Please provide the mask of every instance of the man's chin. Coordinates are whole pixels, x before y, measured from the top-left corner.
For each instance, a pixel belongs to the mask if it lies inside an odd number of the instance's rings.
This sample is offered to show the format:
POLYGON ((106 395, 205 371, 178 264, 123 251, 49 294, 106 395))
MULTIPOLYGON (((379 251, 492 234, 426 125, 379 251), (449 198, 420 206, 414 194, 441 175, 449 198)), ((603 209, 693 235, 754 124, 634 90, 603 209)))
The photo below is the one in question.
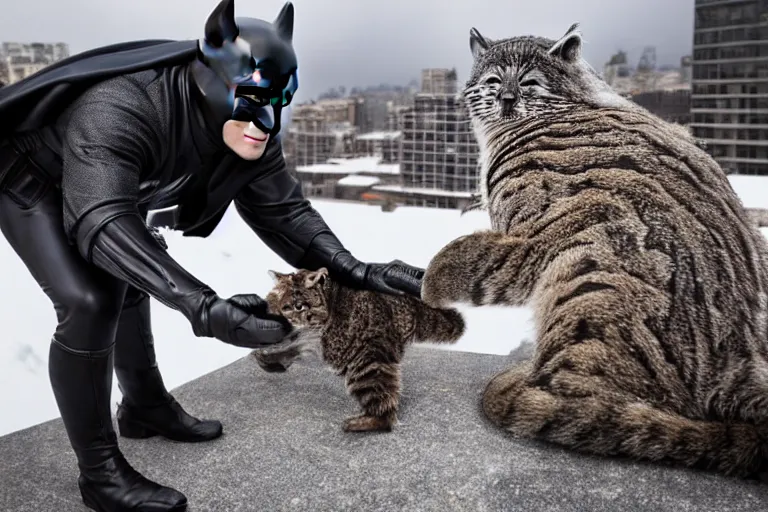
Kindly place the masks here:
POLYGON ((265 147, 258 148, 249 147, 240 152, 241 159, 252 161, 260 159, 263 155, 265 151, 265 147))

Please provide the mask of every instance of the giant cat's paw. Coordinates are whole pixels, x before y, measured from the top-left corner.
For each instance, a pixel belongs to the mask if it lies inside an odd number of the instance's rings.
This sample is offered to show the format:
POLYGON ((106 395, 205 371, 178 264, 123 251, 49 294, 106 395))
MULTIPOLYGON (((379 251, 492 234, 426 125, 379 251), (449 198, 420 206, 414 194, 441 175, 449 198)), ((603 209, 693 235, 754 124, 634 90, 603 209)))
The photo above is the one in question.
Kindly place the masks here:
POLYGON ((479 231, 471 234, 462 236, 452 241, 442 248, 433 258, 427 267, 423 278, 421 298, 427 305, 437 308, 445 308, 457 303, 471 303, 471 292, 474 282, 478 277, 479 266, 484 258, 483 251, 502 235, 491 231, 479 231))

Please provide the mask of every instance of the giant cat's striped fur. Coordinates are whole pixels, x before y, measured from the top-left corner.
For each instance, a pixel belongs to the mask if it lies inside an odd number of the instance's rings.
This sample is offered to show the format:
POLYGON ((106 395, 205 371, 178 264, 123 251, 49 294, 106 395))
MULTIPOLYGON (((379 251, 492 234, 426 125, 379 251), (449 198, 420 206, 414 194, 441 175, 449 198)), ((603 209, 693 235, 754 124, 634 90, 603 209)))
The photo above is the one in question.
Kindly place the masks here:
POLYGON ((768 452, 768 340, 767 324, 768 252, 765 239, 749 219, 721 168, 680 128, 667 123, 614 93, 581 58, 581 38, 574 25, 559 41, 530 36, 490 42, 473 29, 470 39, 475 63, 463 94, 480 145, 483 168, 480 187, 493 229, 461 237, 444 247, 427 267, 422 298, 435 308, 459 302, 481 305, 532 306, 538 335, 535 354, 529 363, 503 371, 489 382, 482 399, 485 412, 494 423, 520 436, 542 439, 594 454, 619 455, 713 469, 729 474, 747 477, 765 469, 768 452))

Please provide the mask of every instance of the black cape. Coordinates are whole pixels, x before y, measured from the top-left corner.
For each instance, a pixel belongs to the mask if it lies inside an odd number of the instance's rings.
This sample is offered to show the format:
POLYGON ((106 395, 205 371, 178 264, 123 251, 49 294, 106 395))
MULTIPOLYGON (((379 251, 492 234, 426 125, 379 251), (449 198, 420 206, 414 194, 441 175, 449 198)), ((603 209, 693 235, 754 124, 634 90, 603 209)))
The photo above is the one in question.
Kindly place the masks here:
POLYGON ((15 133, 39 128, 53 121, 73 101, 89 87, 101 81, 118 76, 155 68, 170 67, 190 62, 197 57, 198 44, 196 40, 175 41, 171 40, 143 40, 105 46, 77 54, 57 62, 22 80, 0 88, 0 140, 15 133))

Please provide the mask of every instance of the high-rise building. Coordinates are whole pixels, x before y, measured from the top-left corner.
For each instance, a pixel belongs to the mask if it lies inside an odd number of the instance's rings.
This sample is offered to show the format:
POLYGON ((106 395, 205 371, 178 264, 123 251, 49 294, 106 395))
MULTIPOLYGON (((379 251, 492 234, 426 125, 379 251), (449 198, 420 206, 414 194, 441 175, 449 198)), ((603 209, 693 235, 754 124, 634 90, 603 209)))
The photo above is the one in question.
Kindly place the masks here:
POLYGON ((377 131, 357 135, 355 142, 355 156, 371 156, 378 155, 383 163, 395 163, 399 162, 399 153, 401 132, 397 131, 377 131))
POLYGON ((390 126, 390 115, 394 109, 401 106, 405 107, 412 106, 414 93, 409 91, 385 91, 371 90, 361 92, 360 97, 362 100, 362 119, 359 127, 359 133, 366 133, 380 131, 392 130, 397 128, 390 126))
POLYGON ((457 91, 457 74, 455 69, 437 68, 427 68, 422 71, 422 77, 421 92, 427 94, 455 94, 457 91))
POLYGON ((693 136, 707 142, 707 150, 728 173, 768 175, 768 0, 696 0, 692 66, 691 125, 693 136))
POLYGON ((659 117, 667 121, 684 125, 690 125, 690 89, 679 88, 677 89, 659 89, 647 92, 636 94, 631 96, 632 101, 640 105, 659 117))
POLYGON ((400 166, 402 178, 402 187, 376 186, 374 190, 391 194, 398 201, 407 205, 446 208, 460 208, 468 202, 477 188, 479 147, 472 131, 468 115, 465 108, 456 97, 456 75, 454 70, 425 70, 422 74, 422 92, 416 95, 413 107, 401 112, 401 141, 400 166))
POLYGON ((292 108, 290 124, 285 131, 283 147, 288 168, 292 171, 298 166, 306 166, 326 162, 328 158, 354 156, 354 139, 361 113, 359 98, 342 98, 340 99, 325 99, 309 104, 297 105, 292 108))

